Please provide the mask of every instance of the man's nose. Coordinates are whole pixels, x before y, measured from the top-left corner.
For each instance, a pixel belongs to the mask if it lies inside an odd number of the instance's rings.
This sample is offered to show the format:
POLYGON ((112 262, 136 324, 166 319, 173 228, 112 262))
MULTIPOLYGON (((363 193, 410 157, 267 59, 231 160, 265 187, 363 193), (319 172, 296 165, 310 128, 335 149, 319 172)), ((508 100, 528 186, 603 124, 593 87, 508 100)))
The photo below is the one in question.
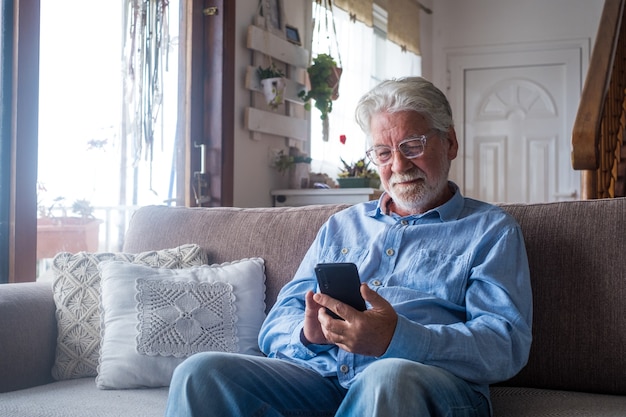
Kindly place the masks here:
POLYGON ((411 168, 413 165, 412 161, 404 156, 402 153, 396 150, 393 154, 391 167, 393 172, 399 173, 404 172, 411 168))

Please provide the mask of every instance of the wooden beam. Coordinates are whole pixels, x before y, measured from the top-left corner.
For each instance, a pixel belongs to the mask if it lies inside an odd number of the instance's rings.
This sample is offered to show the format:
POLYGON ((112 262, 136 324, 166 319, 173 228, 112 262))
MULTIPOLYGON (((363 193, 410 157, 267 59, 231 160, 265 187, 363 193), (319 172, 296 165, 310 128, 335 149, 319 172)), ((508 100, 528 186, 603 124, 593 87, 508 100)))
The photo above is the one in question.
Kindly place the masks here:
POLYGON ((291 43, 261 28, 251 24, 248 28, 247 43, 248 48, 270 56, 288 64, 298 67, 309 67, 309 51, 297 45, 291 43))
POLYGON ((245 111, 244 123, 247 129, 251 131, 263 133, 305 141, 308 139, 308 122, 304 119, 300 119, 248 107, 245 111))
POLYGON ((596 170, 599 166, 599 155, 598 146, 603 112, 605 103, 605 99, 609 86, 618 39, 620 25, 623 24, 622 20, 625 0, 606 0, 604 7, 589 66, 581 96, 580 102, 572 133, 572 166, 574 170, 596 170))

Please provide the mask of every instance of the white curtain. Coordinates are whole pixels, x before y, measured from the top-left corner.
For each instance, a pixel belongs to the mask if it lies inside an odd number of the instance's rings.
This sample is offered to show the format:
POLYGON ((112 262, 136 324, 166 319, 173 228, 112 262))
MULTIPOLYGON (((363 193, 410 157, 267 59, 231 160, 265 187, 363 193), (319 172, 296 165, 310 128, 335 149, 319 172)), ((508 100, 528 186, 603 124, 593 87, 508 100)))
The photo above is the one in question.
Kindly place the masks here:
MULTIPOLYGON (((333 103, 333 109, 329 116, 330 133, 328 142, 322 141, 322 123, 319 111, 313 107, 311 115, 311 155, 313 159, 311 167, 312 171, 325 173, 335 179, 341 167, 341 157, 348 163, 354 162, 365 156, 366 142, 364 135, 354 120, 354 111, 359 98, 381 80, 395 77, 421 74, 421 60, 419 56, 406 52, 402 52, 399 46, 374 34, 374 29, 360 22, 351 22, 348 13, 338 8, 333 8, 337 35, 337 40, 343 71, 340 82, 339 99, 333 103), (341 142, 341 135, 345 136, 345 144, 341 142)), ((319 52, 328 53, 328 46, 325 42, 334 42, 333 33, 327 34, 321 33, 329 36, 318 40, 314 32, 313 47, 313 57, 319 52)))

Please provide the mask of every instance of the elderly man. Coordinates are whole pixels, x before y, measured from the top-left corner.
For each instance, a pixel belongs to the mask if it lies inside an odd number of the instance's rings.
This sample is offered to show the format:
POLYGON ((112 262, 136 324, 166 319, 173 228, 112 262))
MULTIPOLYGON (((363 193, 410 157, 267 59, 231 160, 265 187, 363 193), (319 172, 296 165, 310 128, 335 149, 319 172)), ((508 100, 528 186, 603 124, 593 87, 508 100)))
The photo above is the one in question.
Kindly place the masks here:
POLYGON ((267 358, 215 352, 196 354, 177 368, 172 381, 168 409, 169 416, 416 416, 490 416, 489 385, 515 375, 527 362, 531 341, 532 302, 527 258, 520 227, 506 212, 492 205, 463 197, 456 185, 447 179, 450 166, 459 149, 449 105, 443 93, 421 77, 385 81, 363 96, 356 109, 356 117, 371 146, 366 154, 378 168, 385 192, 378 201, 358 204, 332 216, 321 228, 294 277, 281 291, 260 332, 259 343, 267 358), (321 262, 351 262, 357 264, 362 283, 360 291, 369 309, 362 312, 318 292, 313 267, 321 262), (325 309, 333 311, 345 320, 332 318, 325 309))

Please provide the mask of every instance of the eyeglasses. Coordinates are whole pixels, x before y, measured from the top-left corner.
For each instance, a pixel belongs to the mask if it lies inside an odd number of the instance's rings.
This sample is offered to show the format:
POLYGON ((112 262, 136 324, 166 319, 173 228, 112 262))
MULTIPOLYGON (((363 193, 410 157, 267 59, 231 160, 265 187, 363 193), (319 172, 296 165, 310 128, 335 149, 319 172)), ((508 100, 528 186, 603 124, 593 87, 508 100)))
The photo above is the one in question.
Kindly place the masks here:
POLYGON ((424 152, 427 139, 438 132, 434 130, 424 135, 413 135, 401 141, 395 148, 384 145, 378 145, 373 147, 366 151, 367 157, 377 166, 384 166, 390 164, 392 161, 394 152, 399 151, 406 159, 413 159, 421 156, 424 152))

